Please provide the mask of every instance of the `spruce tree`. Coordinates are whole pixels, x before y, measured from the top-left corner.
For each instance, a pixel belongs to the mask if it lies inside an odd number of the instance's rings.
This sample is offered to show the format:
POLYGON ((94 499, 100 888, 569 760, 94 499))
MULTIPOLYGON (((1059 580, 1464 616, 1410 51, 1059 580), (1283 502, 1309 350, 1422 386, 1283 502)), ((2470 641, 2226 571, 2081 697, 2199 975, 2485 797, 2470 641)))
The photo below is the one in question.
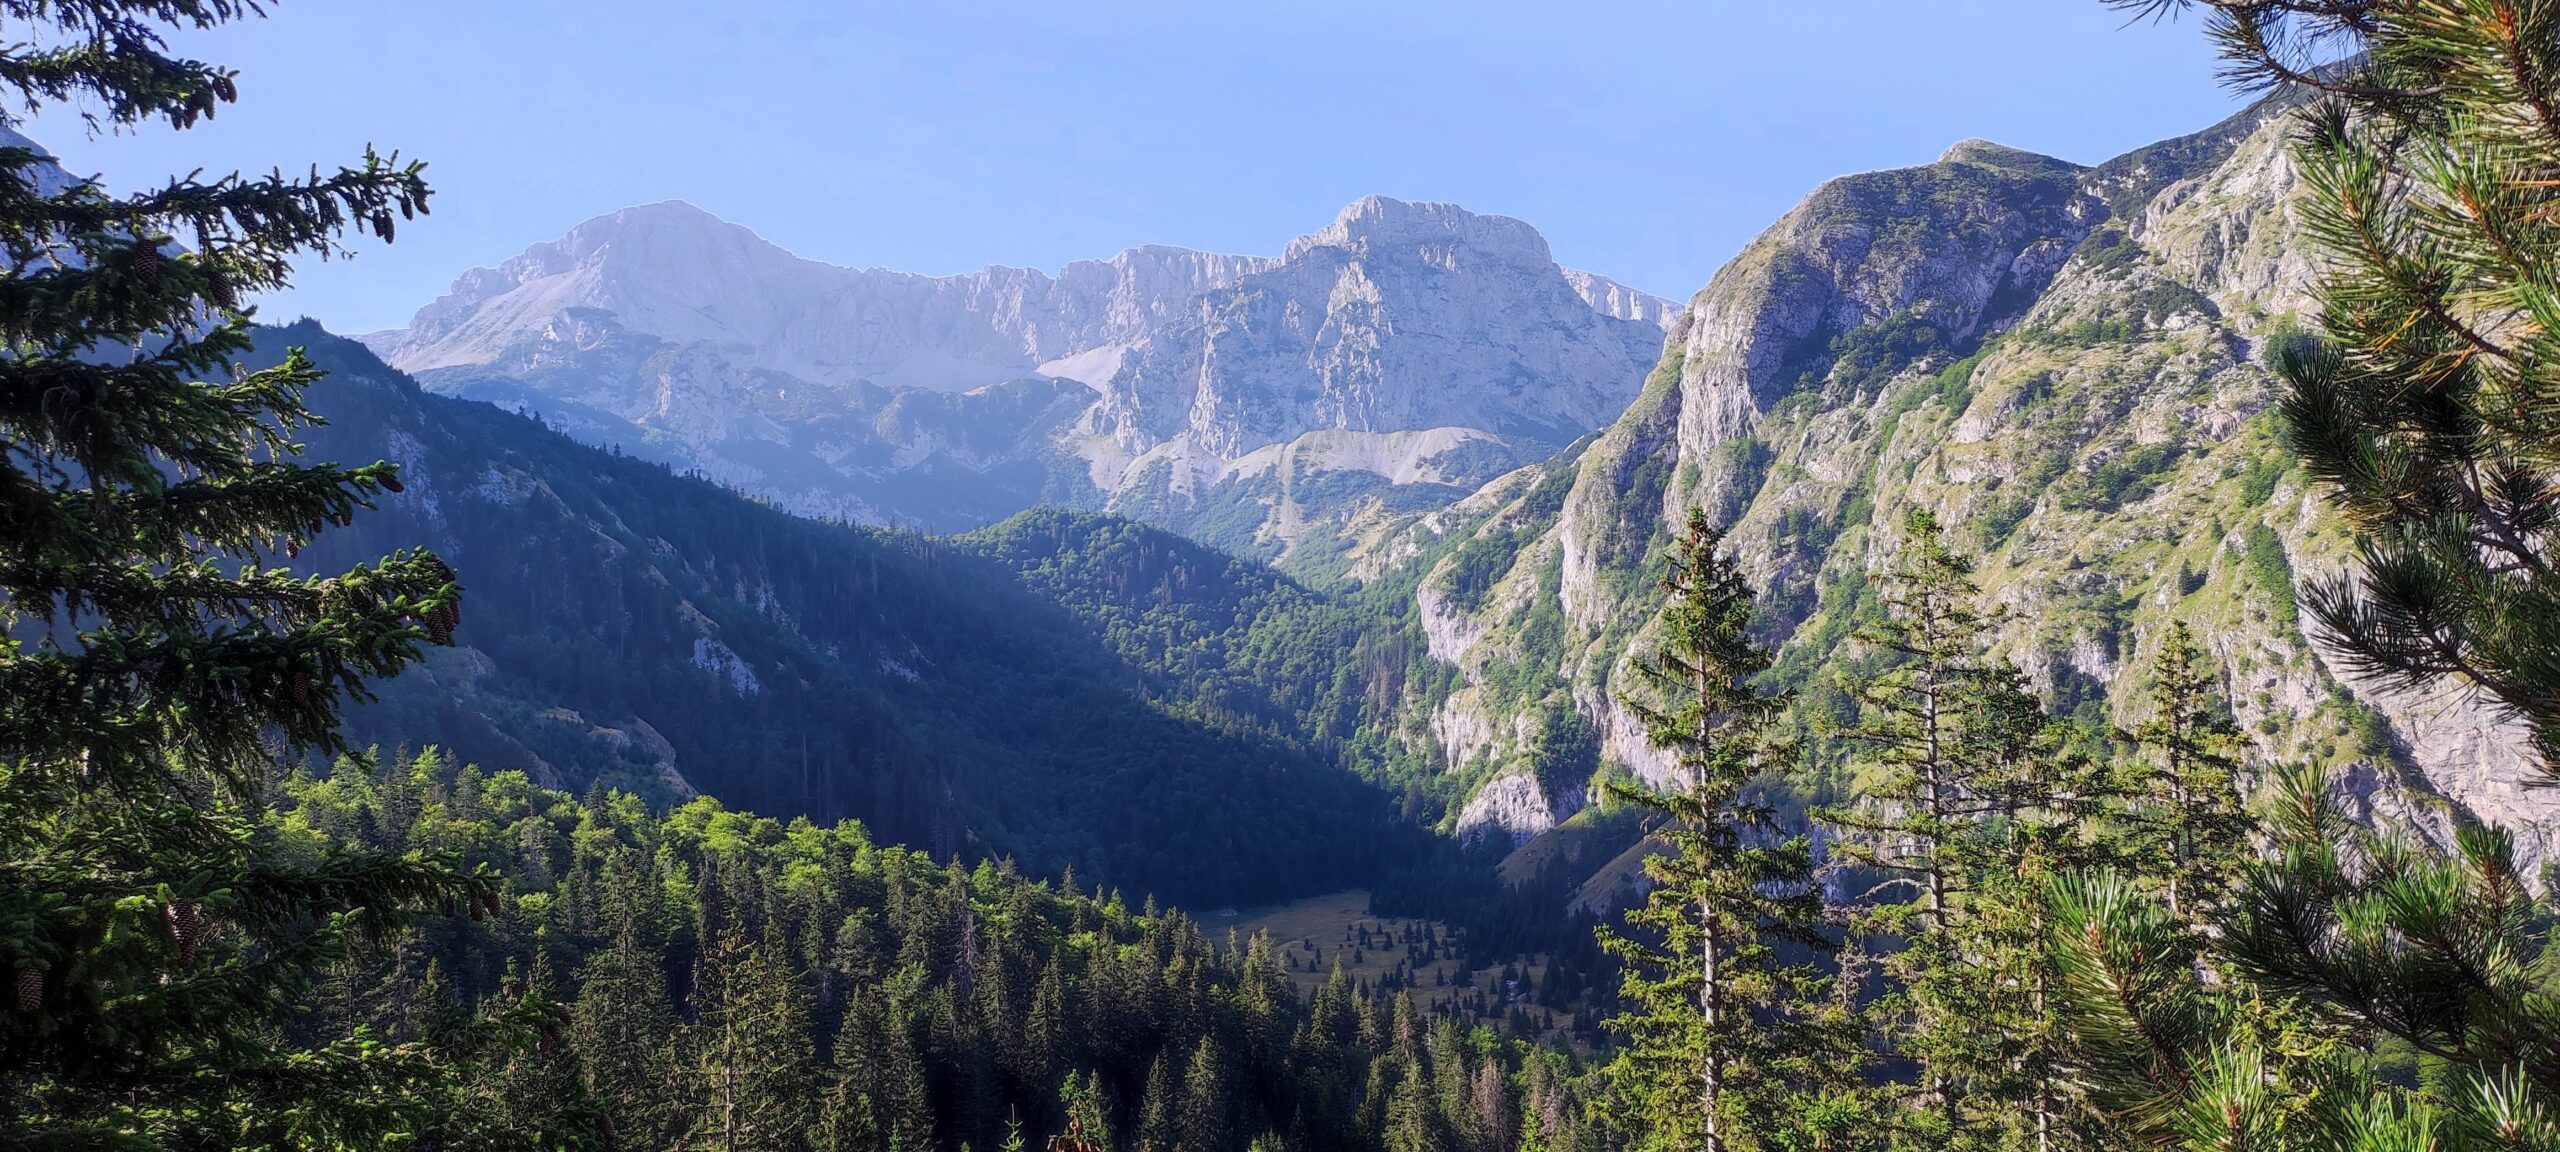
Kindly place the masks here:
POLYGON ((875 1111, 869 1099, 860 1093, 849 1077, 830 1077, 809 1144, 811 1152, 878 1152, 882 1144, 875 1111))
POLYGON ((2202 918, 2215 912, 2252 829, 2239 795, 2243 737, 2221 696, 2220 686, 2191 628, 2182 621, 2173 624, 2161 645, 2153 676, 2150 718, 2124 735, 2144 754, 2129 760, 2130 775, 2115 790, 2126 805, 2134 873, 2155 878, 2171 915, 2202 918))
POLYGON ((580 970, 579 990, 571 1011, 569 1041, 578 1056, 588 1093, 607 1109, 618 1137, 632 1147, 668 1147, 680 1133, 674 1092, 676 1019, 667 992, 660 955, 644 934, 636 877, 620 876, 614 886, 618 926, 611 946, 594 954, 580 970))
POLYGON ((715 942, 705 960, 696 992, 698 1019, 688 1032, 695 1074, 691 1128, 681 1146, 725 1152, 791 1152, 806 1148, 817 1119, 817 1084, 805 992, 774 940, 751 946, 734 927, 715 942))
POLYGON ((1183 1079, 1182 1099, 1177 1120, 1178 1135, 1175 1146, 1178 1152, 1225 1152, 1229 1142, 1232 1086, 1229 1079, 1225 1060, 1213 1036, 1204 1035, 1196 1046, 1183 1079))
POLYGON ((1902 944, 1882 959, 1888 990, 1868 1007, 1898 1056, 1918 1066, 1917 1099, 1892 1114, 1907 1126, 1904 1142, 1933 1147, 1995 1146, 2014 1138, 2050 1148, 2062 1100, 2040 1050, 2049 1037, 2040 876, 2076 855, 2074 806, 2092 787, 2087 766, 2067 752, 2018 670, 1986 652, 1985 637, 1997 619, 1979 610, 1971 560, 1950 548, 1934 515, 1916 509, 1904 518, 1904 539, 1880 591, 1881 613, 1857 628, 1872 672, 1845 677, 1860 718, 1843 736, 1853 753, 1857 801, 1820 812, 1821 820, 1842 832, 1834 855, 1881 875, 1853 917, 1858 932, 1902 944))
POLYGON ((1062 1129, 1050 1138, 1046 1146, 1047 1152, 1111 1152, 1114 1146, 1108 1122, 1108 1110, 1099 1073, 1094 1071, 1081 1080, 1071 1074, 1061 1088, 1059 1100, 1065 1119, 1062 1129))
POLYGON ((1760 1146, 1794 1114, 1786 1099, 1809 1065, 1844 1058, 1844 1051, 1806 1052, 1807 1015, 1818 1011, 1820 976, 1802 957, 1826 943, 1808 838, 1781 830, 1771 805, 1751 793, 1755 781, 1789 767, 1792 752, 1780 730, 1787 697, 1764 693, 1756 682, 1774 661, 1749 631, 1755 599, 1703 511, 1693 510, 1663 578, 1659 642, 1632 664, 1645 689, 1625 698, 1657 746, 1674 755, 1676 777, 1661 791, 1617 783, 1614 792, 1654 813, 1653 837, 1663 848, 1644 862, 1651 885, 1644 905, 1626 916, 1632 932, 1601 929, 1603 947, 1627 962, 1620 996, 1629 1009, 1612 1022, 1629 1040, 1608 1066, 1625 1123, 1639 1148, 1712 1152, 1760 1146))
POLYGON ((610 1146, 607 1112, 585 1090, 574 1049, 566 1042, 567 1010, 560 1003, 549 959, 538 952, 521 974, 511 972, 503 984, 489 1039, 494 1049, 465 1080, 461 1096, 429 1143, 466 1148, 603 1149, 610 1146))
POLYGON ((1419 1060, 1402 1061, 1402 1069, 1386 1108, 1386 1125, 1384 1145, 1386 1152, 1450 1152, 1444 1133, 1445 1127, 1427 1084, 1427 1075, 1419 1060))
POLYGON ((1176 1096, 1178 1089, 1171 1063, 1166 1055, 1159 1053, 1149 1068, 1140 1102, 1136 1133, 1136 1152, 1174 1152, 1180 1138, 1178 1106, 1176 1096))
MULTIPOLYGON (((280 563, 401 484, 393 465, 303 463, 293 436, 316 421, 304 398, 321 374, 298 352, 262 371, 232 365, 251 346, 245 296, 285 285, 295 257, 335 254, 350 235, 390 236, 428 200, 419 165, 368 153, 356 166, 302 177, 180 178, 124 195, 62 174, 32 148, 0 147, 0 248, 12 265, 0 287, 0 713, 0 953, 15 991, 0 1019, 0 1103, 11 1144, 115 1143, 138 1147, 369 1144, 415 1128, 450 1077, 425 1048, 348 1038, 294 1051, 279 1029, 314 969, 342 955, 350 937, 382 937, 413 912, 447 903, 484 910, 495 889, 439 860, 336 851, 310 861, 279 859, 251 830, 278 759, 337 752, 339 708, 454 634, 460 597, 452 571, 420 550, 332 574, 296 575, 280 563)), ((260 14, 242 0, 0 0, 0 79, 28 114, 49 107, 102 131, 195 126, 238 94, 232 71, 172 54, 162 38, 260 14)))

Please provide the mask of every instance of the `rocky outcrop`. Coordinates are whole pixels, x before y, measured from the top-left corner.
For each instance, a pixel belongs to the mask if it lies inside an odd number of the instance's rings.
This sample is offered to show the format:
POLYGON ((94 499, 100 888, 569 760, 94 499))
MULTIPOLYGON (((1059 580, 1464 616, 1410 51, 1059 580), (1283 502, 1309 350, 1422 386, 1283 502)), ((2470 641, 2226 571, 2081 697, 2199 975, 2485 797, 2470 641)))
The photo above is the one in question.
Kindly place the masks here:
POLYGON ((2178 620, 2206 634, 2238 714, 2266 763, 2323 762, 2372 819, 2440 839, 2463 817, 2511 825, 2536 868, 2552 853, 2560 802, 2527 786, 2516 731, 2467 697, 2407 700, 2342 676, 2313 646, 2291 608, 2294 583, 2346 561, 2344 533, 2277 444, 2264 348, 2305 317, 2312 269, 2299 233, 2283 109, 2267 105, 2208 131, 2088 168, 1980 142, 1959 143, 1933 166, 1835 179, 1761 235, 1674 319, 1662 359, 1630 408, 1571 461, 1570 492, 1549 511, 1514 486, 1498 508, 1450 525, 1416 610, 1438 655, 1464 674, 1450 692, 1473 740, 1440 748, 1456 778, 1507 791, 1452 801, 1464 820, 1520 810, 1503 768, 1526 751, 1519 719, 1566 701, 1587 720, 1597 755, 1648 780, 1668 767, 1620 703, 1629 655, 1647 646, 1666 527, 1700 505, 1729 527, 1730 546, 1765 594, 1786 683, 1824 685, 1895 546, 1905 509, 1930 508, 1977 557, 1985 595, 2009 612, 1991 639, 2059 710, 2095 724, 2138 722, 2159 638, 2178 620))
POLYGON ((1598 310, 1554 262, 1543 239, 1525 223, 1438 204, 1415 204, 1373 196, 1349 207, 1327 228, 1294 241, 1279 264, 1204 295, 1185 322, 1158 329, 1133 348, 1107 382, 1086 427, 1126 459, 1124 473, 1168 456, 1155 450, 1176 440, 1194 451, 1171 454, 1189 462, 1230 459, 1322 429, 1374 433, 1465 427, 1553 449, 1623 411, 1659 350, 1660 328, 1598 310))
POLYGON ((1491 834, 1504 834, 1516 845, 1554 828, 1559 817, 1540 782, 1530 773, 1511 773, 1500 776, 1479 789, 1457 818, 1456 827, 1462 839, 1491 834))

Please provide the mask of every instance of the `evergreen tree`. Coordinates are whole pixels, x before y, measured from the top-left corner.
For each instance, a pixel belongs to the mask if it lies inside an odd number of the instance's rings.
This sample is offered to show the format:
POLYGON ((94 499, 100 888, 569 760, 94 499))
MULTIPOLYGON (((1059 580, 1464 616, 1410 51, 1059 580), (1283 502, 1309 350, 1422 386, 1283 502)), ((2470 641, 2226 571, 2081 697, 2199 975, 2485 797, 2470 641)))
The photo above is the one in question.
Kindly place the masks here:
MULTIPOLYGON (((372 1144, 425 1123, 455 1075, 424 1047, 349 1037, 295 1051, 280 1026, 316 968, 342 956, 350 935, 384 935, 412 912, 450 901, 483 910, 494 889, 441 861, 338 850, 311 861, 279 858, 250 829, 277 758, 336 751, 339 707, 454 634, 459 598, 452 571, 427 552, 409 552, 333 575, 297 576, 277 564, 401 484, 394 466, 300 463, 293 435, 314 421, 303 396, 320 375, 298 352, 273 369, 238 373, 230 361, 250 346, 243 296, 285 285, 296 256, 333 253, 351 232, 387 238, 428 200, 419 166, 368 153, 358 166, 307 178, 182 178, 126 195, 63 176, 32 148, 0 147, 0 246, 11 266, 0 292, 0 660, 0 953, 15 985, 13 1010, 0 1014, 0 1104, 11 1144, 149 1147, 372 1144)), ((230 70, 170 54, 162 37, 260 14, 241 0, 0 1, 0 79, 30 111, 54 105, 104 130, 194 126, 237 95, 230 70)))
POLYGON ((1214 1036, 1204 1035, 1196 1046, 1183 1079, 1182 1100, 1179 1110, 1177 1152, 1225 1152, 1228 1146, 1233 1104, 1230 1099, 1232 1090, 1225 1063, 1214 1036))
POLYGON ((612 944, 589 959, 580 974, 580 988, 572 1008, 569 1038, 584 1074, 587 1091, 607 1109, 618 1137, 632 1147, 669 1147, 680 1133, 674 1092, 675 1058, 671 1045, 677 1031, 658 952, 646 945, 633 883, 627 878, 616 885, 619 926, 612 944))
POLYGON ((2085 764, 2068 754, 2017 669, 1986 654, 1982 642, 1994 621, 1977 608, 1971 560, 1948 547, 1935 516, 1916 509, 1904 519, 1905 539, 1880 594, 1882 614, 1859 625, 1858 638, 1885 666, 1846 685, 1861 714, 1845 737, 1858 754, 1858 803, 1824 810, 1822 819, 1844 832, 1834 850, 1841 859, 1884 874, 1856 917, 1860 931, 1904 945, 1883 959, 1888 990, 1869 1006, 1899 1056, 1917 1064, 1919 1099, 1892 1114, 1909 1127, 1905 1142, 1932 1147, 1994 1146, 2015 1138, 2049 1148, 2060 1100, 2041 1047, 2049 1038, 2041 878, 2077 855, 2075 814, 2065 810, 2093 788, 2085 764))
MULTIPOLYGON (((2345 576, 2306 583, 2299 596, 2325 644, 2355 668, 2422 692, 2462 683, 2483 690, 2531 726, 2546 775, 2560 765, 2560 579, 2551 562, 2560 518, 2560 387, 2550 269, 2560 244, 2552 223, 2560 148, 2560 8, 2531 1, 2117 0, 2117 5, 2161 15, 2201 6, 2236 83, 2309 97, 2295 151, 2306 232, 2327 258, 2318 288, 2324 337, 2282 350, 2286 441, 2357 534, 2357 562, 2345 576)), ((2248 866, 2214 953, 2236 996, 2251 990, 2326 1027, 2391 1038, 2418 1052, 2422 1089, 2371 1078, 2361 1061, 2320 1087, 2315 1123, 2267 1116, 2264 1140, 2356 1149, 2546 1147, 2560 1142, 2549 1111, 2560 1084, 2560 1018, 2537 974, 2548 914, 2523 884, 2503 832, 2465 827, 2450 854, 2353 828, 2331 801, 2327 780, 2310 771, 2287 776, 2264 833, 2273 850, 2248 866)), ((2135 1092, 2182 1103, 2202 1096, 2199 1053, 2263 1053, 2178 972, 2145 967, 2182 924, 2125 892, 2122 879, 2057 894, 2079 929, 2081 1043, 2135 1092), (2128 1034, 2169 1056, 2108 1059, 2128 1034)))
POLYGON ((1061 1089, 1060 1104, 1065 1117, 1064 1126, 1047 1144, 1047 1152, 1111 1152, 1114 1146, 1108 1122, 1108 1112, 1099 1073, 1095 1071, 1081 1081, 1071 1075, 1061 1089))
POLYGON ((1160 1053, 1150 1066, 1142 1093, 1136 1136, 1136 1152, 1173 1152, 1180 1138, 1176 1095, 1177 1089, 1170 1061, 1160 1053))
POLYGON ((1386 1152, 1448 1152, 1449 1146, 1444 1135, 1444 1125, 1428 1086, 1426 1073, 1420 1061, 1403 1061, 1401 1074, 1386 1109, 1386 1152))
POLYGON ((876 1114, 869 1099, 860 1093, 848 1077, 835 1077, 821 1108, 818 1125, 810 1141, 811 1152, 878 1152, 882 1145, 876 1114))
POLYGON ((931 1152, 939 1145, 937 1116, 930 1093, 925 1063, 913 1040, 912 1023, 891 1022, 878 1062, 877 1081, 880 1087, 873 1097, 878 1102, 879 1126, 885 1135, 887 1152, 931 1152))
POLYGON ((2312 1102, 2353 1087, 2353 1066, 2331 1042, 2250 988, 2234 984, 2215 966, 2208 938, 2134 877, 2111 869, 2058 876, 2051 891, 2058 971, 2057 1000, 2068 1058, 2101 1115, 2101 1145, 2193 1149, 2328 1149, 2331 1132, 2307 1111, 2312 1102))
POLYGON ((2159 651, 2151 696, 2153 716, 2125 736, 2148 755, 2131 761, 2132 775, 2118 793, 2129 801, 2136 874, 2157 878, 2171 916, 2203 917, 2213 913, 2252 828, 2239 799, 2240 750, 2245 741, 2220 695, 2220 687, 2192 630, 2182 621, 2173 624, 2159 651))
POLYGON ((1646 858, 1647 902, 1626 917, 1634 933, 1601 929, 1603 946, 1627 961, 1621 995, 1629 1010, 1612 1022, 1629 1036, 1608 1070, 1638 1148, 1711 1152, 1757 1145, 1770 1128, 1786 1121, 1785 1097, 1814 1066, 1848 1057, 1846 1051, 1807 1052, 1806 1014, 1818 1011, 1820 977, 1808 963, 1782 959, 1779 946, 1823 946, 1821 898, 1806 837, 1784 835, 1769 804, 1749 794, 1755 779, 1786 767, 1791 754, 1778 725, 1787 699, 1762 693, 1755 683, 1773 662, 1749 631, 1754 599, 1703 511, 1693 510, 1664 578, 1660 642, 1633 664, 1649 692, 1626 699, 1657 745, 1676 755, 1677 787, 1659 791, 1619 783, 1614 792, 1651 810, 1663 850, 1646 858))
POLYGON ((733 926, 709 950, 697 990, 699 1018, 689 1031, 695 1071, 691 1129, 681 1146, 729 1152, 789 1152, 804 1148, 816 1120, 817 1088, 805 993, 773 940, 751 947, 733 926))
POLYGON ((608 1146, 606 1113, 590 1097, 580 1079, 576 1056, 566 1041, 567 1010, 560 1005, 549 961, 538 952, 523 975, 510 974, 491 1037, 493 1051, 464 1082, 458 1102, 448 1110, 436 1143, 459 1148, 601 1149, 608 1146))
POLYGON ((2394 835, 2358 828, 2341 812, 2325 774, 2308 768, 2281 776, 2265 829, 2269 849, 2245 869, 2229 922, 2212 934, 2176 916, 2129 879, 2111 872, 2064 881, 2054 894, 2072 1037, 2093 1081, 2132 1135, 2150 1142, 2195 1149, 2228 1147, 2473 1150, 2548 1147, 2560 1139, 2560 1023, 2546 961, 2549 914, 2521 884, 2508 836, 2494 828, 2466 827, 2449 855, 2428 851, 2394 835), (2375 1037, 2387 1037, 2417 1054, 2417 1080, 2385 1075, 2374 1058, 2375 1037))

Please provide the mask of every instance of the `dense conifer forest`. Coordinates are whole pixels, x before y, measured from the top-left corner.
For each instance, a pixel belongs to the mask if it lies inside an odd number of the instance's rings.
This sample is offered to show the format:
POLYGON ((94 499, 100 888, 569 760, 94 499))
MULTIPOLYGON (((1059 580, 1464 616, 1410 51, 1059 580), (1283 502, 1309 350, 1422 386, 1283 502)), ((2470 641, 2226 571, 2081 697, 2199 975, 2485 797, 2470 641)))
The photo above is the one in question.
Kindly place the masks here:
POLYGON ((657 816, 631 794, 596 790, 581 798, 532 786, 519 772, 487 776, 430 749, 412 758, 350 757, 279 783, 268 828, 283 855, 319 859, 340 848, 439 854, 505 877, 490 905, 429 917, 390 945, 329 973, 296 1029, 316 1038, 366 1029, 386 1042, 436 1044, 471 1034, 473 1015, 523 1007, 537 1019, 533 1048, 475 1064, 438 1104, 437 1131, 600 1133, 626 1147, 995 1148, 1070 1134, 1103 1147, 1515 1148, 1525 1129, 1548 1149, 1595 1147, 1579 1095, 1578 1058, 1417 1010, 1412 998, 1334 978, 1305 1000, 1294 993, 1269 940, 1212 939, 1184 913, 983 860, 973 867, 874 841, 859 825, 772 821, 699 799, 657 816))

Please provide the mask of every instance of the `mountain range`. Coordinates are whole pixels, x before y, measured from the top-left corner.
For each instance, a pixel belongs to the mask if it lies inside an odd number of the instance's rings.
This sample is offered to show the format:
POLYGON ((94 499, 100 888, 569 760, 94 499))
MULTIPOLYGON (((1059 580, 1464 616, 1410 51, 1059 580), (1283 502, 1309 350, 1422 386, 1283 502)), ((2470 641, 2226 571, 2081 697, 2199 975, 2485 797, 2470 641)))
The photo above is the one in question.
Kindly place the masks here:
MULTIPOLYGON (((1860 657, 1850 637, 1915 508, 1947 523, 1999 613, 1992 639, 2056 709, 2099 733, 2140 719, 2152 656, 2172 620, 2200 630, 2264 762, 2324 762, 2367 816, 2439 836, 2475 817, 2515 827, 2534 868, 2554 859, 2555 801, 2518 785, 2519 735, 2492 710, 2460 695, 2417 700, 2354 680, 2328 662, 2293 610, 2294 582, 2343 562, 2348 538, 2277 441, 2270 353, 2305 329, 2311 309, 2281 108, 2264 104, 2212 128, 2090 167, 1971 140, 1928 165, 1834 179, 1773 225, 1683 307, 1558 267, 1527 225, 1443 206, 1366 199, 1274 260, 1141 248, 1104 263, 937 279, 803 262, 681 204, 624 211, 459 283, 403 331, 370 335, 362 376, 418 379, 417 406, 486 398, 540 419, 509 424, 543 466, 466 470, 420 499, 499 501, 639 468, 675 487, 589 505, 528 538, 571 541, 554 591, 495 589, 509 603, 634 580, 686 590, 580 632, 654 631, 668 680, 597 695, 567 672, 520 705, 523 654, 483 648, 505 690, 429 685, 529 751, 545 716, 588 753, 647 727, 665 742, 632 741, 634 767, 779 810, 850 811, 949 846, 997 845, 1143 882, 1254 892, 1252 852, 1199 872, 1241 833, 1131 860, 1099 811, 1021 806, 1007 757, 1049 756, 1052 786, 1266 804, 1297 828, 1360 828, 1309 851, 1357 859, 1381 812, 1513 851, 1512 877, 1569 859, 1597 900, 1631 870, 1634 837, 1587 801, 1595 773, 1665 771, 1622 701, 1630 657, 1647 647, 1670 526, 1704 506, 1766 596, 1762 624, 1810 718, 1846 710, 1835 673, 1860 657), (1005 707, 1041 716, 1108 699, 1111 729, 1161 730, 1163 756, 1134 771, 1049 747, 1060 735, 960 701, 1021 658, 1056 663, 1005 707), (913 753, 864 766, 787 747, 843 690, 871 710, 820 745, 848 749, 890 731, 913 753), (768 584, 812 547, 818 568, 908 573, 906 592, 807 584, 779 601, 768 584), (714 552, 669 551, 675 515, 762 526, 714 552), (920 660, 945 618, 971 620, 992 656, 920 660), (820 524, 781 514, 982 532, 951 539, 820 524), (893 779, 896 804, 843 791, 849 778, 893 779), (680 741, 656 715, 705 713, 680 741), (859 688, 792 670, 814 660, 859 688), (746 692, 799 679, 806 696, 746 692)), ((1831 747, 1791 787, 1805 801, 1855 790, 1856 771, 1831 747)))
POLYGON ((806 261, 682 202, 639 206, 592 220, 495 268, 472 269, 403 329, 362 337, 388 361, 438 392, 530 410, 570 434, 696 472, 804 515, 950 531, 974 528, 1038 503, 1127 511, 1243 552, 1315 563, 1338 548, 1311 548, 1389 513, 1442 505, 1614 418, 1659 351, 1670 303, 1554 262, 1543 239, 1523 222, 1372 196, 1271 259, 1146 246, 1048 273, 1011 267, 937 278, 806 261))

